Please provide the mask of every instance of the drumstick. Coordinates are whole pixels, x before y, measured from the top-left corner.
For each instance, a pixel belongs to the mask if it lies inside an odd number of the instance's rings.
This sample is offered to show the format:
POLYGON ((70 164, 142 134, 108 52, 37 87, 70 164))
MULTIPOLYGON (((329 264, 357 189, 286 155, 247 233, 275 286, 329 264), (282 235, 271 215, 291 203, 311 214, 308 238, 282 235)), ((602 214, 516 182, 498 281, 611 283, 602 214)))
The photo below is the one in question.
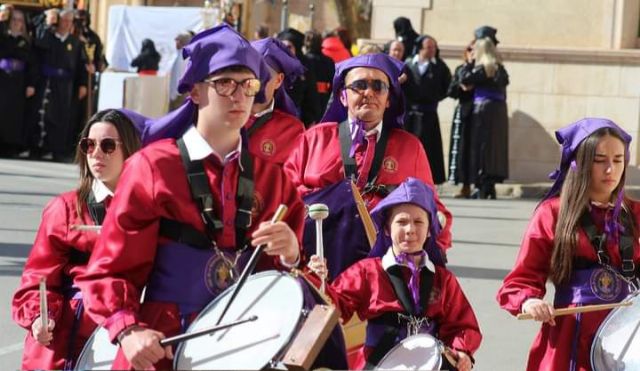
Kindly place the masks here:
MULTIPOLYGON (((258 246, 254 251, 238 280, 236 285, 233 290, 229 300, 226 304, 216 324, 219 325, 224 317, 231 304, 232 304, 241 288, 242 288, 248 276, 252 273, 256 266, 260 256, 266 246, 264 244, 258 246)), ((287 206, 283 204, 280 204, 273 217, 271 221, 272 224, 282 220, 287 211, 287 206)))
POLYGON ((72 230, 85 231, 93 231, 100 232, 102 227, 103 226, 97 225, 72 225, 71 228, 72 230))
POLYGON ((48 331, 48 308, 47 304, 46 281, 46 277, 40 277, 39 288, 40 310, 40 316, 42 324, 44 329, 48 331))
POLYGON ((364 201, 357 187, 353 181, 351 181, 351 187, 354 199, 359 213, 364 226, 366 235, 369 242, 370 247, 373 248, 376 240, 376 234, 377 234, 375 225, 367 209, 364 201))
POLYGON ((446 346, 444 346, 443 350, 443 354, 447 360, 454 368, 457 367, 457 359, 458 357, 454 350, 446 346))
MULTIPOLYGON (((568 308, 554 309, 554 317, 572 314, 592 312, 595 311, 606 310, 621 307, 629 306, 633 303, 630 301, 623 301, 623 302, 607 304, 588 305, 568 308)), ((528 313, 521 313, 517 315, 517 320, 529 320, 533 319, 532 314, 528 313)))
POLYGON ((257 320, 258 316, 254 315, 246 319, 239 320, 221 325, 211 326, 200 330, 171 337, 160 340, 160 345, 163 346, 172 345, 176 343, 188 340, 194 338, 214 333, 214 332, 257 320))
MULTIPOLYGON (((316 254, 324 264, 323 232, 322 225, 322 220, 327 218, 329 214, 329 209, 327 205, 323 204, 313 204, 309 206, 308 213, 311 219, 315 220, 316 228, 316 254)), ((325 293, 326 276, 321 278, 321 283, 320 292, 325 293)))

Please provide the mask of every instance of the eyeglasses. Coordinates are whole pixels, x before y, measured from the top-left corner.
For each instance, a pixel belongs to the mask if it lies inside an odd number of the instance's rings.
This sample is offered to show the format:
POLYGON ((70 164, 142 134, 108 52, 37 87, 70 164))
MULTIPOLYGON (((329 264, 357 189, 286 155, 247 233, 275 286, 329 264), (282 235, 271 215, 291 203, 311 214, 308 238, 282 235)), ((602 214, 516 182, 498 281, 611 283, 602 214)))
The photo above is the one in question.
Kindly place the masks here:
POLYGON ((108 154, 112 154, 117 148, 117 147, 121 142, 116 139, 108 137, 98 141, 94 139, 90 138, 82 138, 79 143, 79 147, 81 152, 86 155, 94 153, 97 144, 103 153, 108 154))
POLYGON ((378 79, 372 80, 367 80, 364 79, 360 80, 356 80, 345 87, 359 94, 363 94, 367 88, 371 88, 376 94, 380 94, 389 90, 389 85, 383 81, 378 79))
POLYGON ((202 81, 213 86, 218 95, 226 97, 232 96, 238 90, 238 86, 242 86, 245 96, 252 97, 256 95, 259 91, 261 86, 260 80, 253 78, 246 79, 241 81, 237 81, 231 78, 220 78, 213 80, 214 79, 209 80, 209 79, 202 81))

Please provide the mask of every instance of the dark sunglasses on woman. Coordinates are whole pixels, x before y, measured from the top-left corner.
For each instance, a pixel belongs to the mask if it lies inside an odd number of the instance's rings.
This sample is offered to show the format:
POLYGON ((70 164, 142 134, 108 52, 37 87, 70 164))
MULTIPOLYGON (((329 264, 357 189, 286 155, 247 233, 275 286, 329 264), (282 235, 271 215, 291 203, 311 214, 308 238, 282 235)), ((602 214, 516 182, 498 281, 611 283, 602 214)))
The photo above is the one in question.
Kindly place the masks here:
POLYGON ((106 154, 112 154, 116 150, 118 145, 121 143, 119 140, 112 138, 104 138, 100 140, 96 140, 91 138, 82 138, 79 143, 79 147, 81 152, 86 155, 91 154, 95 151, 96 145, 99 146, 101 151, 106 154))

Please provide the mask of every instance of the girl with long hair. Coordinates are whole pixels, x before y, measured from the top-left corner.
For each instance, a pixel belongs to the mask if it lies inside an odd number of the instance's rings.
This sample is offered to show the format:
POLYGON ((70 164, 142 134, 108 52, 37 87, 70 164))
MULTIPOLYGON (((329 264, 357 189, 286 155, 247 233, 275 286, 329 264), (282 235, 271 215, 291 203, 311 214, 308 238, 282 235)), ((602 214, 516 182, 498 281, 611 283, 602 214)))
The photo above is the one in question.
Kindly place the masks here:
POLYGON ((75 283, 75 277, 84 270, 99 235, 96 231, 86 230, 86 226, 101 225, 118 182, 125 160, 140 147, 140 139, 132 121, 123 113, 117 110, 104 110, 95 114, 82 130, 76 152, 76 158, 80 172, 80 180, 78 188, 58 196, 45 207, 35 241, 25 265, 20 286, 14 295, 12 305, 12 316, 16 323, 27 330, 21 369, 72 369, 73 364, 96 325, 83 310, 82 296, 75 283), (46 280, 46 296, 49 319, 45 325, 40 317, 40 305, 39 284, 41 278, 46 280))
POLYGON ((640 249, 636 224, 640 213, 640 204, 625 195, 624 189, 631 137, 612 121, 606 119, 586 118, 555 132, 562 147, 561 167, 551 175, 555 180, 554 185, 537 207, 523 239, 522 245, 513 270, 506 277, 497 297, 501 307, 513 314, 530 313, 534 319, 543 323, 529 354, 527 370, 591 370, 590 349, 597 330, 609 312, 600 311, 555 317, 555 308, 619 302, 636 286, 639 275, 640 249), (548 279, 556 287, 553 305, 544 299, 548 279))

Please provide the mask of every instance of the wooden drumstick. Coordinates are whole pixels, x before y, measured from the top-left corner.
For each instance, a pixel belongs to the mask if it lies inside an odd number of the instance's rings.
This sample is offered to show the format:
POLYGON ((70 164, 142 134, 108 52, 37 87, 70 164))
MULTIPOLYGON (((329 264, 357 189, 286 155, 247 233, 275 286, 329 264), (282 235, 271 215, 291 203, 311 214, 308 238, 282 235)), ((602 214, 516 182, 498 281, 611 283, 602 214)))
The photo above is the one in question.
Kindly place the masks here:
POLYGON ((102 227, 103 226, 97 225, 72 225, 71 228, 72 230, 85 231, 91 231, 100 232, 102 227))
POLYGON ((366 234, 370 247, 373 248, 376 240, 377 231, 374 223, 366 207, 366 205, 357 187, 353 181, 351 181, 351 187, 353 195, 357 208, 359 214, 363 223, 366 234))
MULTIPOLYGON (((308 214, 311 219, 315 220, 316 228, 316 253, 322 262, 324 263, 323 233, 322 224, 322 220, 327 218, 329 214, 329 209, 327 205, 320 203, 309 205, 308 214)), ((326 275, 322 277, 320 291, 325 294, 326 275)), ((326 273, 328 274, 328 270, 326 273)))
MULTIPOLYGON (((604 304, 590 305, 574 307, 566 308, 554 309, 554 317, 572 314, 592 312, 595 311, 606 310, 621 307, 631 306, 632 302, 628 301, 624 301, 618 303, 604 304)), ((517 315, 517 320, 529 320, 533 319, 533 315, 529 313, 521 313, 517 315)))
POLYGON ((40 316, 42 324, 45 330, 49 329, 48 328, 48 307, 47 303, 46 282, 46 277, 41 277, 39 283, 39 288, 40 310, 40 316))

